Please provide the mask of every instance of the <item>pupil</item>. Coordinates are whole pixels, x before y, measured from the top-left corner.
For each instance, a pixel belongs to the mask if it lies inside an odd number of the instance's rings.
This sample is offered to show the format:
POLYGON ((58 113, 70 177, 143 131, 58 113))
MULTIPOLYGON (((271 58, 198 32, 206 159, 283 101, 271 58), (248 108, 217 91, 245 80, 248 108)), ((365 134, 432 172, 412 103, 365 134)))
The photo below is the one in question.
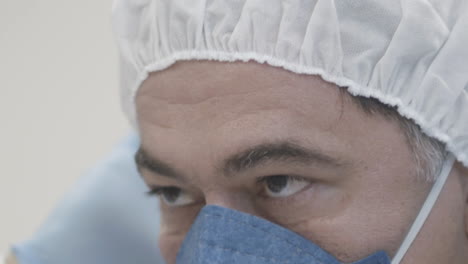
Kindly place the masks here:
POLYGON ((179 188, 173 187, 169 187, 164 190, 164 198, 169 202, 175 202, 179 196, 181 191, 179 188))
POLYGON ((288 177, 286 176, 272 176, 267 179, 267 185, 270 191, 276 193, 277 193, 283 190, 287 185, 288 181, 288 177))

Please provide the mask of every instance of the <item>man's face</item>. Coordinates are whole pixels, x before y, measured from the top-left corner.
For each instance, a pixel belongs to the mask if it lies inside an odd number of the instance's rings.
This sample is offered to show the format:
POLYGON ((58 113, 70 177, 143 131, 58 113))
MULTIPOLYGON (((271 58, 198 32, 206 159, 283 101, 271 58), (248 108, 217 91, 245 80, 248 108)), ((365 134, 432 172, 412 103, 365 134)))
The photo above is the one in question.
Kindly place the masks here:
MULTIPOLYGON (((379 250, 384 250, 391 255, 395 253, 429 192, 431 185, 417 179, 412 154, 399 125, 380 116, 366 114, 340 93, 339 88, 316 76, 295 74, 281 69, 255 63, 229 63, 194 61, 178 63, 166 70, 153 74, 144 82, 137 95, 136 104, 143 151, 140 155, 151 161, 151 166, 141 166, 141 172, 147 184, 161 195, 162 223, 160 237, 161 251, 168 262, 173 264, 180 245, 200 209, 207 204, 213 204, 253 214, 285 227, 316 243, 344 262, 355 261, 379 250)), ((465 201, 458 177, 451 175, 431 216, 403 263, 460 263, 466 255, 460 255, 460 244, 466 249, 466 236, 464 228, 465 201)))

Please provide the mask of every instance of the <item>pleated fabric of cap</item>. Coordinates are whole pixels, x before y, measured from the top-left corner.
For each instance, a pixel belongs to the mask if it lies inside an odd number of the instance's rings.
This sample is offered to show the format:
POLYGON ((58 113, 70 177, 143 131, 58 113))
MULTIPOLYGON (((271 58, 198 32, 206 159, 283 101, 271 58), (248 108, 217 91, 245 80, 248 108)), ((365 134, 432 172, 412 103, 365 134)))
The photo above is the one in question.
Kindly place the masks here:
POLYGON ((137 90, 150 72, 160 71, 181 60, 254 61, 280 67, 295 73, 320 75, 324 80, 347 88, 350 94, 375 98, 388 105, 396 106, 400 114, 415 121, 425 133, 442 141, 458 160, 468 167, 468 0, 402 0, 396 1, 368 0, 131 0, 115 0, 112 11, 114 30, 120 53, 121 97, 124 111, 136 129, 134 98, 137 90))

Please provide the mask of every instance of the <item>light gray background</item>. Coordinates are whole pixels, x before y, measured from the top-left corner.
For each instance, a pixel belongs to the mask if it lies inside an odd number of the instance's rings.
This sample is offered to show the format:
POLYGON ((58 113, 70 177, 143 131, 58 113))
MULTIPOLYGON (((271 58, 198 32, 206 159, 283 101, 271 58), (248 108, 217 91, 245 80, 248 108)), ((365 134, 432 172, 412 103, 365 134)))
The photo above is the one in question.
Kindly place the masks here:
POLYGON ((0 252, 5 250, 11 243, 25 239, 32 234, 64 193, 73 186, 74 181, 106 153, 116 141, 128 132, 128 126, 119 107, 117 80, 117 54, 112 35, 110 15, 111 0, 24 0, 0 0, 0 252))

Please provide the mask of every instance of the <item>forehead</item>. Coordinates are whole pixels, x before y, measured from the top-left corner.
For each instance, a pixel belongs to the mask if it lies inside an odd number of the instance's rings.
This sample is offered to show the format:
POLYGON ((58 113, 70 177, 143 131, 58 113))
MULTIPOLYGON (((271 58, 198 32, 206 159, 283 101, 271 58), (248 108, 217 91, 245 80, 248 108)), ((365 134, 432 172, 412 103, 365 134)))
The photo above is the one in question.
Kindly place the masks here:
MULTIPOLYGON (((323 81, 320 77, 312 75, 301 75, 290 72, 283 69, 253 62, 245 63, 241 62, 229 63, 206 61, 187 61, 178 63, 163 71, 152 73, 142 85, 137 95, 136 102, 140 119, 150 117, 154 120, 160 118, 166 121, 177 122, 176 114, 185 112, 185 116, 200 122, 200 118, 196 118, 197 114, 201 114, 205 117, 220 113, 231 114, 252 111, 262 111, 280 109, 292 112, 309 114, 324 105, 339 105, 341 99, 336 85, 323 81), (221 112, 212 110, 222 107, 221 112)), ((333 107, 322 108, 320 114, 330 117, 341 110, 333 107)))
POLYGON ((299 144, 343 156, 347 156, 362 160, 371 160, 378 156, 382 158, 398 155, 406 146, 404 138, 398 126, 378 116, 367 116, 353 104, 344 99, 337 86, 324 81, 318 76, 296 74, 282 69, 256 63, 228 63, 205 61, 180 62, 165 70, 150 75, 140 88, 136 96, 137 116, 143 147, 152 154, 165 158, 173 163, 192 164, 197 160, 218 160, 229 153, 233 153, 253 145, 278 140, 291 140, 299 144))
POLYGON ((279 68, 253 62, 244 63, 240 62, 229 63, 225 62, 201 61, 183 61, 178 63, 165 70, 150 74, 150 76, 142 85, 138 94, 141 96, 148 94, 169 100, 176 100, 188 103, 195 103, 208 97, 219 96, 229 94, 236 94, 256 92, 267 90, 278 90, 278 88, 292 85, 296 85, 313 82, 317 85, 321 85, 334 86, 323 81, 319 77, 310 75, 299 75, 279 68))

